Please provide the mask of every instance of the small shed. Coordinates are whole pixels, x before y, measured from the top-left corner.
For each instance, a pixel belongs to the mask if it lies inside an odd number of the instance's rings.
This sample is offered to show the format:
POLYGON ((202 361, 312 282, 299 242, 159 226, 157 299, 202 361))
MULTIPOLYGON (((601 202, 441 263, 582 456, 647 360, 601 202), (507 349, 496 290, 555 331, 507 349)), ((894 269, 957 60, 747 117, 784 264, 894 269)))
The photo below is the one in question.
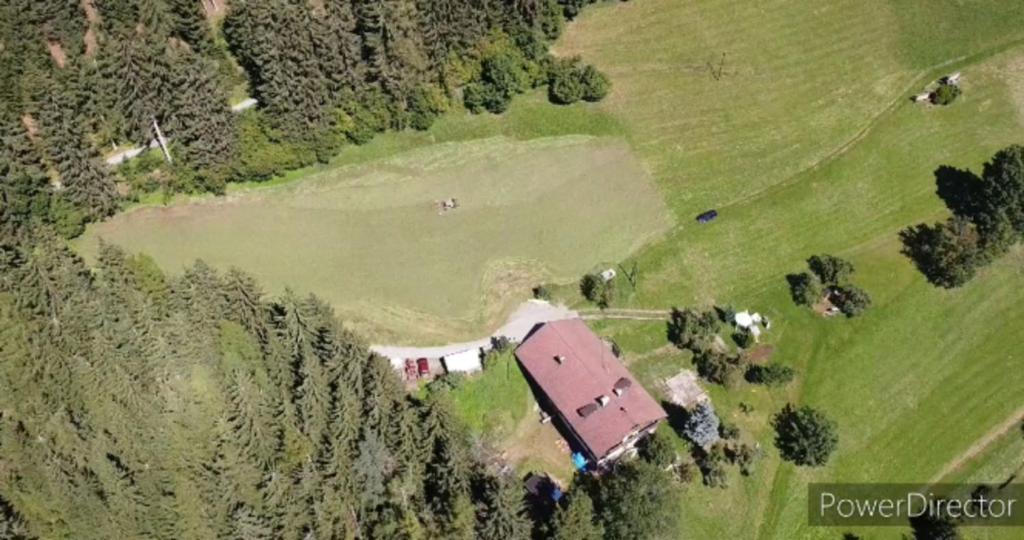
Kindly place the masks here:
POLYGON ((481 353, 479 348, 474 348, 444 356, 443 360, 446 371, 450 373, 472 373, 482 370, 481 353))
POLYGON ((617 274, 615 269, 610 268, 601 272, 600 275, 603 281, 608 282, 615 278, 617 274))

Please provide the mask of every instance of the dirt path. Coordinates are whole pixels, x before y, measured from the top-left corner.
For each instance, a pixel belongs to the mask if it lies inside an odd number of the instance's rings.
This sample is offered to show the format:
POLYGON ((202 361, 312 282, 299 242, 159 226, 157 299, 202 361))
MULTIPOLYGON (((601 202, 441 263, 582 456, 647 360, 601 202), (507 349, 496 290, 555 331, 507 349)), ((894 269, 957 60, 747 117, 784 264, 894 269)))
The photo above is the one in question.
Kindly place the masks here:
POLYGON ((929 485, 936 484, 957 470, 967 462, 981 454, 985 449, 1010 430, 1020 425, 1024 416, 1024 406, 1021 406, 1002 422, 993 428, 979 439, 966 450, 949 462, 929 481, 929 485))
POLYGON ((410 358, 437 358, 475 348, 490 348, 490 338, 504 336, 516 341, 521 341, 537 324, 551 321, 579 317, 578 313, 561 305, 554 305, 544 301, 530 300, 520 305, 510 316, 506 323, 489 336, 474 341, 455 343, 432 347, 413 347, 389 345, 371 345, 371 350, 394 361, 410 358))
POLYGON ((671 311, 667 310, 627 309, 612 308, 603 310, 581 310, 579 313, 580 317, 586 320, 618 319, 629 320, 668 320, 671 311))

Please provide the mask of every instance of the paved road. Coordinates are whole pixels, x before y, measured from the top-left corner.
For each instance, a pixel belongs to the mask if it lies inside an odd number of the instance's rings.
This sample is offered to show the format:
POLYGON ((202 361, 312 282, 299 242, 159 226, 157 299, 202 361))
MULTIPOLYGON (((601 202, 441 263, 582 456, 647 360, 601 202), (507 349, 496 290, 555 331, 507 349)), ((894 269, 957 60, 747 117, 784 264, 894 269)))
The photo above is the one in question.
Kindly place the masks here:
POLYGON ((370 349, 383 356, 393 359, 418 358, 420 357, 437 358, 474 348, 489 348, 491 337, 506 336, 515 341, 521 341, 533 327, 540 323, 578 317, 578 313, 561 305, 554 305, 547 302, 536 300, 530 300, 520 305, 510 316, 505 324, 489 336, 477 340, 432 347, 416 347, 372 344, 370 349))

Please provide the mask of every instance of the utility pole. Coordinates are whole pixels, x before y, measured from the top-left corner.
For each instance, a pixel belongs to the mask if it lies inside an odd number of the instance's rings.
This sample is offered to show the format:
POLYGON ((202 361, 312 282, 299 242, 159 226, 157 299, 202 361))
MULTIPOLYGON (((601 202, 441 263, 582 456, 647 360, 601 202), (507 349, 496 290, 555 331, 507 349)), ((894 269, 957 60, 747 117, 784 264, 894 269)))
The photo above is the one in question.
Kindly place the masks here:
POLYGON ((161 131, 155 116, 152 116, 152 124, 157 141, 163 153, 168 164, 174 164, 168 147, 167 142, 161 131))

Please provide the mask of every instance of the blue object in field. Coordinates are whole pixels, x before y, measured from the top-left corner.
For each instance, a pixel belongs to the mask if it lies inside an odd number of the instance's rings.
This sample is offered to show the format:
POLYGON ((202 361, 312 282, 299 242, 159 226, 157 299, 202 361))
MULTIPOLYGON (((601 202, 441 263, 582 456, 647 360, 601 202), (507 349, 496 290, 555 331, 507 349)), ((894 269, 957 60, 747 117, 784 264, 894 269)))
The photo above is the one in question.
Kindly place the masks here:
POLYGON ((707 223, 713 220, 718 216, 718 212, 715 210, 709 210, 697 216, 697 221, 702 224, 707 223))
POLYGON ((551 493, 551 497, 554 502, 559 502, 563 496, 563 491, 562 493, 561 489, 556 486, 556 487, 553 488, 551 493))
POLYGON ((572 454, 572 460, 573 464, 578 470, 583 471, 585 470, 587 464, 587 460, 581 453, 577 452, 572 454))

